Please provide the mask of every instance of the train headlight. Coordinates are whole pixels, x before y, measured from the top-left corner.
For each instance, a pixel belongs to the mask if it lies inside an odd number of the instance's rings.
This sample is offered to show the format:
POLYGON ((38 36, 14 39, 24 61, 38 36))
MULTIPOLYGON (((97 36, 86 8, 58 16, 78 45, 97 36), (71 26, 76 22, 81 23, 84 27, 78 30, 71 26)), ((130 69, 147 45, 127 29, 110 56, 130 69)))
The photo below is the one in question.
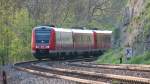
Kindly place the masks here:
POLYGON ((39 46, 36 46, 36 48, 39 48, 39 46))
POLYGON ((46 48, 49 48, 49 46, 46 46, 46 48))

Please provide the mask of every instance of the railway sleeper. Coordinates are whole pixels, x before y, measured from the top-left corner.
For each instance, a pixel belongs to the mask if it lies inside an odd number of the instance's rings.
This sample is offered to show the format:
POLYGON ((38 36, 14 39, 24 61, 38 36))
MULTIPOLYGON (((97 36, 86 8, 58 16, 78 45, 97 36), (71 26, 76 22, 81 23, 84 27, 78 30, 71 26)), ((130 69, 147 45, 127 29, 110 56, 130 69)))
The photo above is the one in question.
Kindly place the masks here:
POLYGON ((125 76, 110 74, 99 73, 93 72, 83 71, 71 70, 59 68, 50 67, 46 67, 37 65, 33 65, 33 67, 37 67, 49 70, 58 71, 62 72, 71 73, 81 74, 89 76, 89 75, 92 76, 100 77, 101 78, 102 77, 103 78, 116 80, 120 81, 133 82, 137 83, 138 84, 150 84, 150 79, 146 78, 135 77, 131 76, 125 76))
POLYGON ((46 77, 54 77, 62 79, 69 80, 80 83, 81 84, 110 84, 108 83, 99 81, 95 81, 91 80, 78 78, 69 76, 67 76, 56 74, 51 73, 47 72, 40 71, 28 68, 20 67, 14 67, 19 70, 28 72, 34 74, 46 77))

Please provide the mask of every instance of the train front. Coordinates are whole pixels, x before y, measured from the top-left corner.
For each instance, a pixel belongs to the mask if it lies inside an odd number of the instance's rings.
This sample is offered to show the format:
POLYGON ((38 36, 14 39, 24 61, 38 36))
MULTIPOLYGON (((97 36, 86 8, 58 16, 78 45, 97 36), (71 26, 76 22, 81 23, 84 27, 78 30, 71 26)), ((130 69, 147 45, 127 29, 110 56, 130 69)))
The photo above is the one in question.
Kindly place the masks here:
POLYGON ((49 56, 50 42, 51 32, 51 28, 48 26, 38 26, 40 27, 35 27, 32 31, 32 40, 31 44, 32 48, 32 53, 35 58, 40 59, 47 58, 48 54, 49 56))

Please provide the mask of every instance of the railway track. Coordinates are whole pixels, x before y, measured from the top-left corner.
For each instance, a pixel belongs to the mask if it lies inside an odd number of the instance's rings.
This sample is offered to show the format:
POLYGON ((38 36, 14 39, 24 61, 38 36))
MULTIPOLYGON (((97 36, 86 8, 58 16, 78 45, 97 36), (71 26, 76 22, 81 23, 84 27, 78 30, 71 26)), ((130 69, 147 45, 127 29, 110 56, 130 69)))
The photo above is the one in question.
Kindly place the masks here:
POLYGON ((135 76, 137 77, 150 78, 150 69, 149 65, 143 65, 145 66, 140 65, 136 65, 130 64, 132 65, 128 64, 116 64, 118 65, 114 64, 96 64, 84 62, 80 62, 82 63, 70 63, 68 64, 69 66, 80 67, 80 68, 85 67, 83 68, 87 67, 90 71, 90 69, 94 71, 102 73, 106 73, 120 75, 135 76))
POLYGON ((87 67, 100 68, 113 69, 127 70, 134 71, 139 71, 150 72, 150 65, 144 65, 138 64, 140 65, 136 64, 98 64, 86 62, 82 62, 79 64, 73 63, 69 64, 75 66, 87 67))
POLYGON ((92 78, 92 80, 102 80, 100 79, 112 80, 110 81, 114 80, 122 82, 123 80, 125 82, 126 80, 126 83, 130 83, 133 84, 134 83, 139 84, 137 83, 142 84, 149 84, 150 83, 150 79, 146 78, 135 77, 129 76, 125 76, 110 74, 106 74, 94 72, 85 71, 79 70, 75 70, 67 69, 57 68, 44 66, 38 65, 33 65, 33 67, 37 67, 49 70, 50 71, 56 71, 65 73, 69 74, 69 73, 78 75, 82 75, 88 77, 86 76, 91 76, 89 78, 93 77, 92 78))
MULTIPOLYGON (((63 74, 59 71, 54 71, 47 69, 41 67, 35 66, 36 62, 34 61, 29 61, 31 62, 26 62, 14 64, 16 65, 14 67, 18 70, 24 71, 34 74, 46 77, 54 77, 63 79, 68 80, 74 81, 79 83, 86 84, 108 84, 108 83, 97 81, 90 80, 86 79, 76 78, 78 77, 68 76, 63 74)), ((40 62, 37 62, 37 64, 38 63, 40 62)))
MULTIPOLYGON (((65 63, 67 67, 63 67, 64 65, 60 67, 58 66, 58 67, 43 65, 42 67, 39 63, 41 62, 23 62, 25 63, 21 63, 15 64, 15 68, 20 70, 28 72, 39 75, 47 77, 54 77, 63 79, 68 80, 74 81, 79 83, 88 84, 112 84, 114 81, 118 83, 117 84, 121 83, 124 84, 150 84, 150 79, 148 78, 135 77, 131 76, 119 75, 110 74, 102 73, 95 71, 91 71, 79 69, 79 67, 75 65, 69 65, 68 67, 68 63, 70 62, 65 63), (75 67, 73 68, 69 68, 69 67, 73 66, 75 67), (77 68, 77 69, 74 68, 78 67, 77 68)), ((89 67, 87 68, 87 66, 82 66, 82 68, 86 68, 87 70, 89 67)), ((73 64, 75 62, 72 62, 69 64, 73 64)), ((60 64, 56 64, 56 66, 59 65, 60 64)), ((50 63, 52 63, 51 61, 50 63)), ((112 64, 111 66, 113 66, 112 64)))

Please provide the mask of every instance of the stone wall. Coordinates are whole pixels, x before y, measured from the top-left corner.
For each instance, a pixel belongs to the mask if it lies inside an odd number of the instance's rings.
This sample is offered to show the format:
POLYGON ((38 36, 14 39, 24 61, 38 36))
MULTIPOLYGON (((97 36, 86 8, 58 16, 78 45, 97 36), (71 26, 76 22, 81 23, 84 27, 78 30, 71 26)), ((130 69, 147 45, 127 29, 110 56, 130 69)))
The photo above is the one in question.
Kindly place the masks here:
POLYGON ((145 18, 143 17, 141 17, 145 8, 146 5, 145 4, 147 3, 146 0, 129 0, 127 5, 124 9, 123 11, 123 15, 124 19, 123 17, 121 24, 118 28, 120 32, 120 36, 119 41, 121 45, 121 47, 125 48, 126 47, 131 47, 133 50, 133 55, 138 55, 143 53, 147 48, 149 44, 145 42, 149 41, 148 40, 144 38, 144 32, 145 18))

